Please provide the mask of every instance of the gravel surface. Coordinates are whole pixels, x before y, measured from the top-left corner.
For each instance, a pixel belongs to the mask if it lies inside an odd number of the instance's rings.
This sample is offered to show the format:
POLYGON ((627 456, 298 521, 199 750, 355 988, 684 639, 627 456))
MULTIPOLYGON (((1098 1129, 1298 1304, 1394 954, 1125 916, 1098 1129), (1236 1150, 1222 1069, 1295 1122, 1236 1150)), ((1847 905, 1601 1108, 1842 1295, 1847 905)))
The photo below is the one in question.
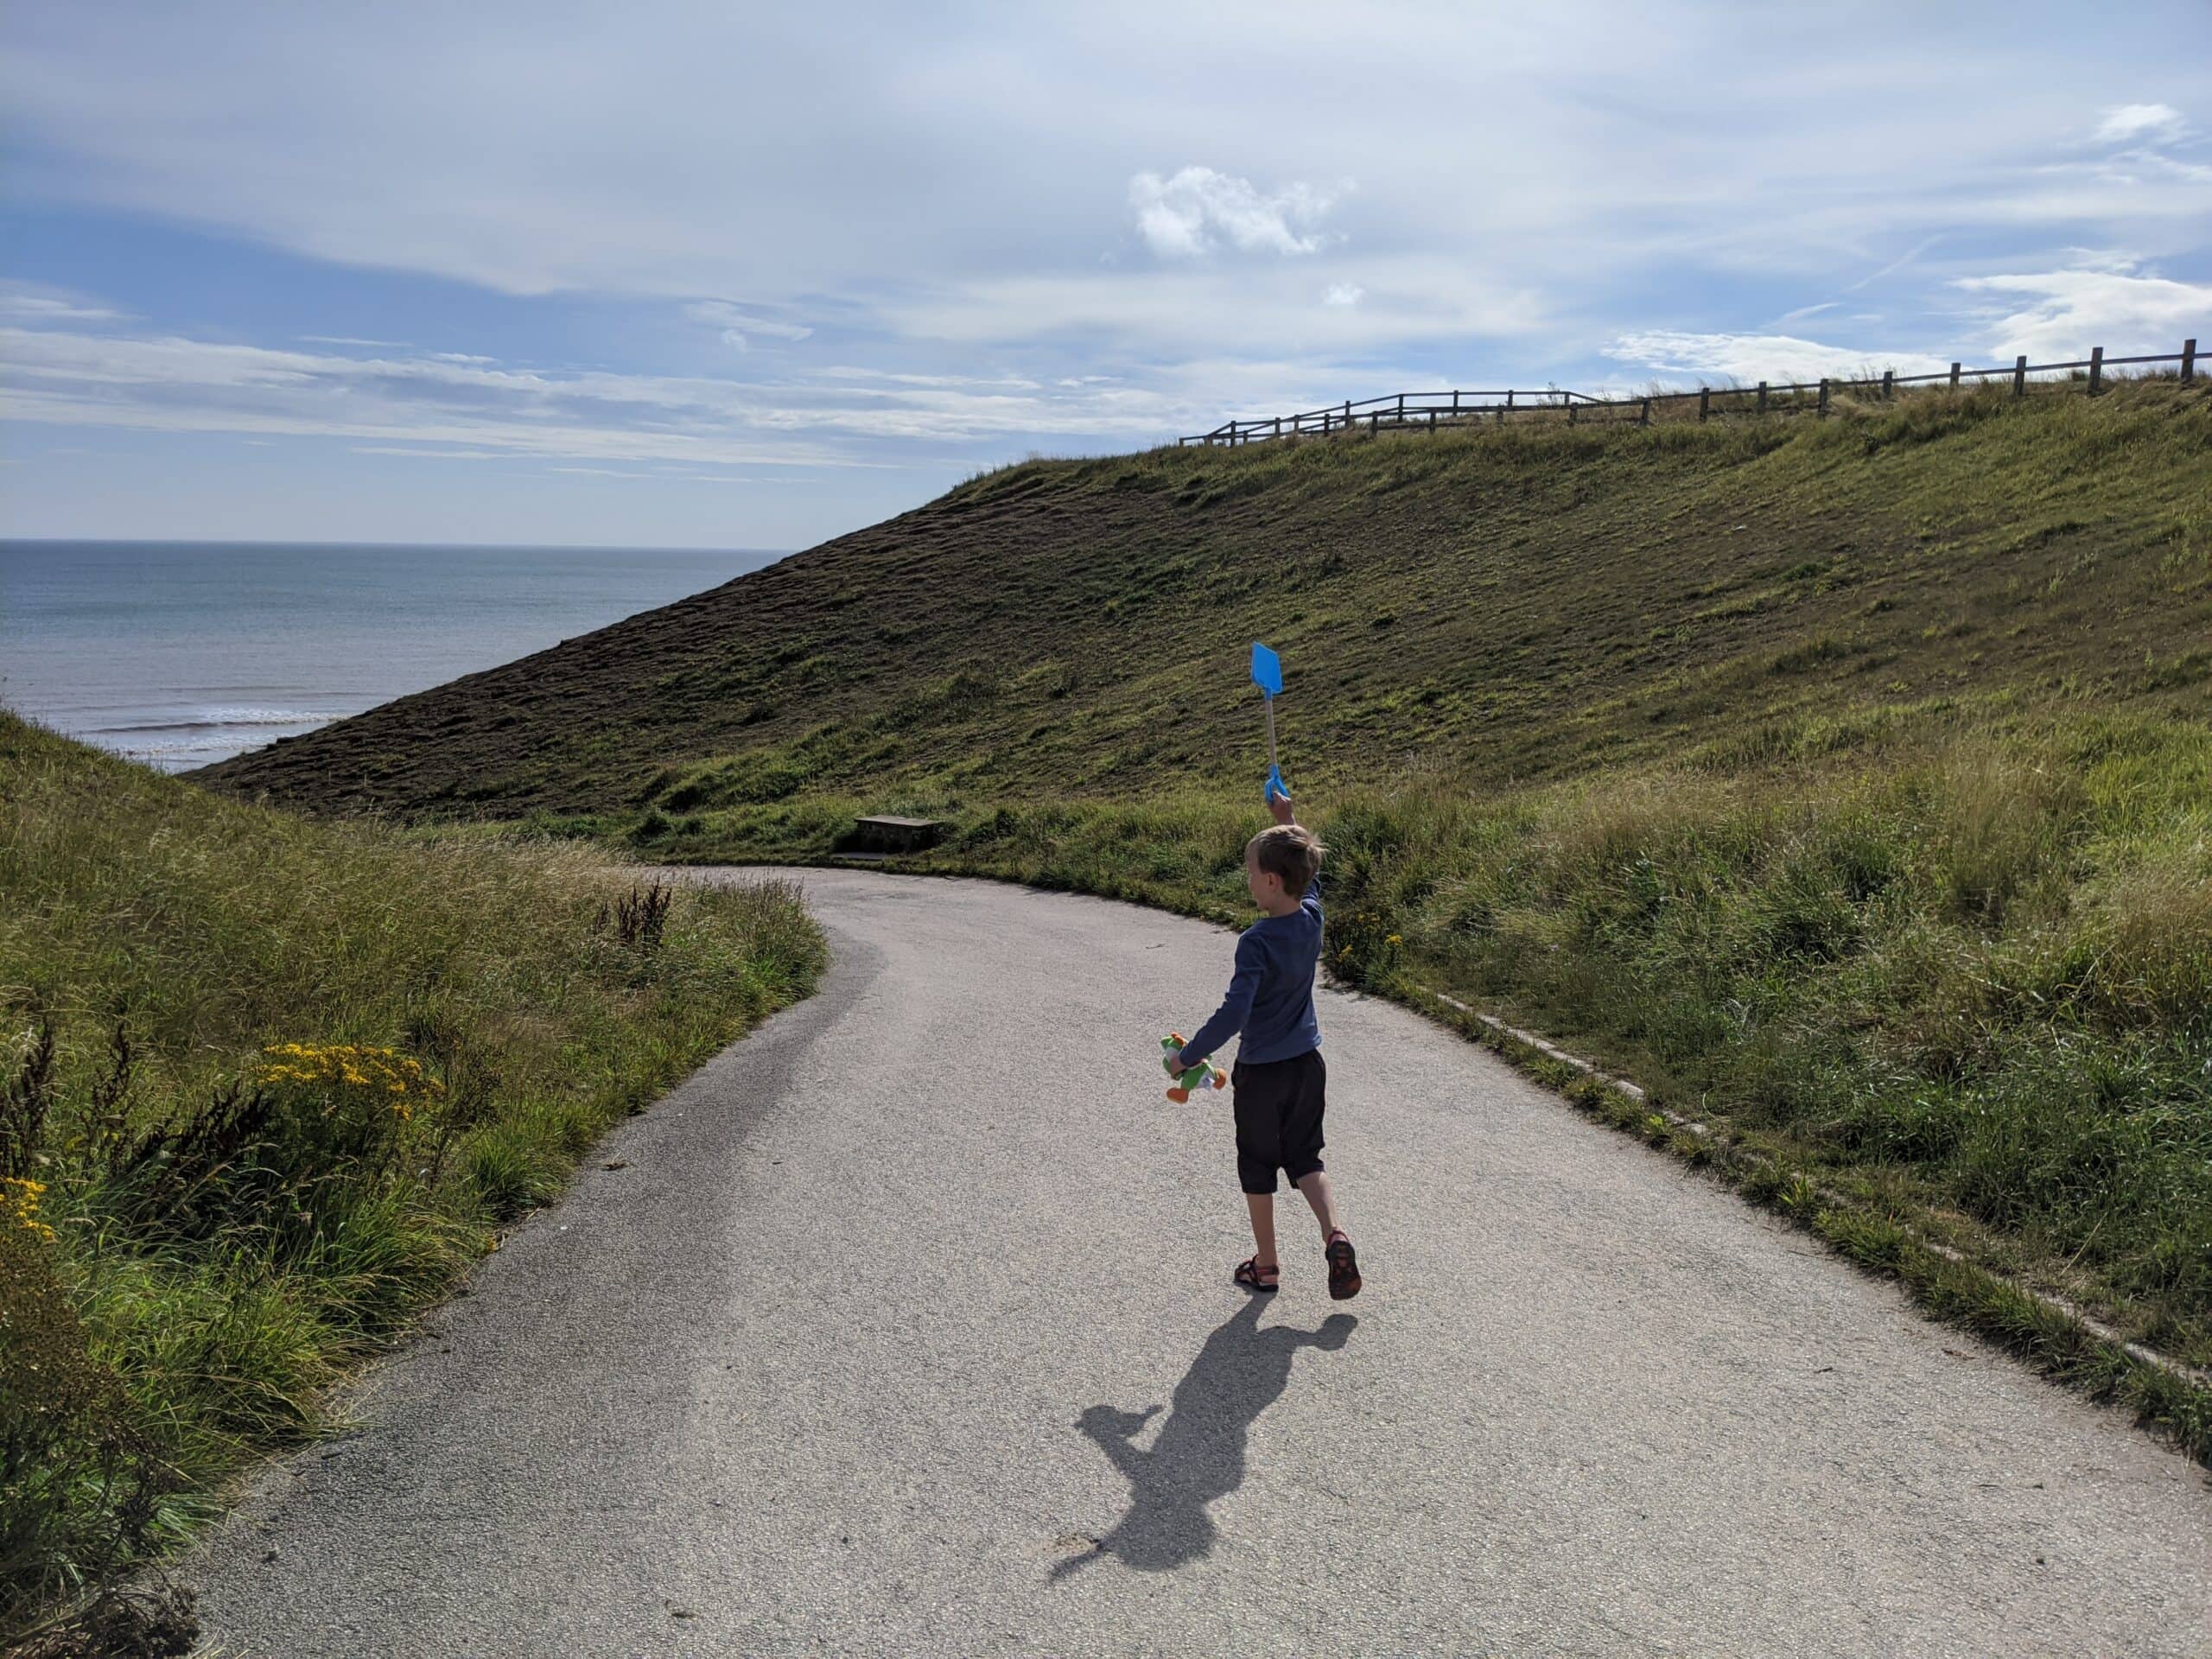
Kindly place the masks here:
POLYGON ((1294 1195, 1283 1208, 1284 1290, 1255 1300, 1227 1282, 1248 1248, 1223 1095, 1175 1107, 1162 1098, 1157 1039, 1210 1013, 1230 963, 1228 933, 1129 906, 988 884, 810 870, 802 876, 836 954, 822 993, 740 1043, 597 1149, 568 1198, 518 1230, 416 1341, 372 1371, 352 1402, 357 1432, 272 1466, 184 1573, 201 1587, 207 1633, 229 1656, 940 1654, 2202 1654, 2212 1648, 2212 1496, 2202 1471, 2146 1435, 1910 1311, 1900 1294, 1395 1006, 1323 992, 1332 1103, 1328 1157, 1368 1281, 1357 1300, 1329 1302, 1318 1236, 1294 1195))

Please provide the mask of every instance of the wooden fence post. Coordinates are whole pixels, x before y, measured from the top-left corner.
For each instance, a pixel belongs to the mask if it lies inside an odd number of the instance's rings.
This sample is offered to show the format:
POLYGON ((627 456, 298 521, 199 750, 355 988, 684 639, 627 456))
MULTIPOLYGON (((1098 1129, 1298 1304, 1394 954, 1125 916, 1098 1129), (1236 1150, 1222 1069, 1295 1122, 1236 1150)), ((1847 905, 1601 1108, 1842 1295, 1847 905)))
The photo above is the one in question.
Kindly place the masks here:
POLYGON ((1570 399, 1567 404, 1568 417, 1568 424, 1572 427, 1577 423, 1577 416, 1576 406, 1570 399))
POLYGON ((2197 341, 2193 336, 2183 343, 2180 378, 2182 384, 2188 385, 2193 380, 2197 341))
POLYGON ((2088 395, 2093 397, 2098 394, 2101 378, 2104 348, 2101 346, 2093 349, 2090 361, 2088 387, 2088 395))
POLYGON ((1433 406, 1427 412, 1427 428, 1432 435, 1435 432, 1437 411, 1433 406))
POLYGON ((1399 423, 1402 423, 1403 416, 1405 412, 1405 394, 1402 393, 1397 395, 1396 404, 1396 416, 1399 423))
POLYGON ((1699 420, 1701 423, 1708 418, 1709 410, 1710 388, 1701 386, 1699 394, 1699 420))
POLYGON ((1762 416, 1766 412, 1768 403, 1768 383, 1762 381, 1758 385, 1757 412, 1762 416))
POLYGON ((1351 422, 1351 402, 1347 399, 1344 404, 1344 424, 1346 429, 1350 428, 1351 422))
POLYGON ((1961 382, 1961 363, 1955 360, 1950 364, 1949 378, 1949 385, 1951 389, 1957 389, 1961 382))
POLYGON ((1821 378, 1818 384, 1818 400, 1817 410, 1820 416, 1824 417, 1829 413, 1829 380, 1826 378, 1821 378))
POLYGON ((1370 435, 1374 435, 1379 433, 1380 410, 1370 411, 1370 435))
POLYGON ((1882 384, 1882 395, 1885 400, 1891 398, 1894 394, 1894 368, 1886 368, 1884 373, 1882 384))
POLYGON ((2014 374, 2013 391, 2016 397, 2024 396, 2025 388, 2028 357, 2024 353, 2017 356, 2014 374))
POLYGON ((1650 423, 1652 398, 1648 395, 1642 399, 1640 424, 1648 427, 1650 423))
POLYGON ((1460 405, 1460 393, 1458 390, 1454 390, 1452 394, 1452 411, 1455 416, 1459 412, 1460 405))
POLYGON ((1506 393, 1506 397, 1504 408, 1509 410, 1512 410, 1514 406, 1515 394, 1514 390, 1509 389, 1506 393))

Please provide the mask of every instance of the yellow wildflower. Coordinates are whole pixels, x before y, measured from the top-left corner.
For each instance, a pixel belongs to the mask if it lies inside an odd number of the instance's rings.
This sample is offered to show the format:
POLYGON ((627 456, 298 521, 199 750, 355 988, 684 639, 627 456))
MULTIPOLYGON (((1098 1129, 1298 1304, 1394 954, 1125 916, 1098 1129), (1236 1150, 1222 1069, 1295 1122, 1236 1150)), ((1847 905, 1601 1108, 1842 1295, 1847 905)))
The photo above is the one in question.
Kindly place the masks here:
POLYGON ((0 1178, 0 1219, 11 1214, 17 1225, 50 1241, 55 1236, 53 1228, 39 1219, 40 1199, 47 1190, 46 1184, 25 1178, 0 1178))
MULTIPOLYGON (((359 1045, 312 1046, 286 1043, 268 1046, 264 1051, 264 1061, 253 1076, 256 1082, 341 1086, 374 1090, 381 1096, 404 1096, 412 1090, 434 1098, 443 1094, 442 1085, 425 1075, 420 1062, 401 1056, 391 1046, 359 1045)), ((406 1105, 394 1100, 392 1108, 404 1117, 410 1115, 406 1105)))

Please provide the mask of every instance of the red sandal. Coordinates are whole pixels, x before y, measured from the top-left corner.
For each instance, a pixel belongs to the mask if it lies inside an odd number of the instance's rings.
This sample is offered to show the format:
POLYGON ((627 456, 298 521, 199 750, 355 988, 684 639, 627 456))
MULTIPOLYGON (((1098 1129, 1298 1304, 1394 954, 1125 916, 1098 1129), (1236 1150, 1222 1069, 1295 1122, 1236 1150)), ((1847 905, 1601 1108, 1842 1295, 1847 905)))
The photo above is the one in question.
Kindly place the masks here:
POLYGON ((1328 1266, 1328 1289, 1332 1299, 1340 1300, 1351 1299, 1357 1294, 1363 1284, 1353 1245, 1346 1234, 1340 1230, 1331 1235, 1325 1245, 1325 1255, 1328 1266))
POLYGON ((1255 1255, 1238 1264, 1233 1273, 1233 1281, 1255 1291, 1273 1293, 1280 1288, 1280 1264, 1261 1266, 1255 1255), (1272 1275, 1274 1282, 1263 1281, 1262 1274, 1272 1275))

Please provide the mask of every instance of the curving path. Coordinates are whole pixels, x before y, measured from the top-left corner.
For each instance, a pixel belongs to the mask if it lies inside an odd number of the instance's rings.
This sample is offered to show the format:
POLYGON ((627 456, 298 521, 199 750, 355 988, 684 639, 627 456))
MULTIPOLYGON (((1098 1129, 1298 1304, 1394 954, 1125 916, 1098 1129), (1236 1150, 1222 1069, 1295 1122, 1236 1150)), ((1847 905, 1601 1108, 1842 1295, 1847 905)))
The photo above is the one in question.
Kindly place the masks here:
POLYGON ((1247 1246, 1222 1099, 1176 1109, 1160 1098, 1157 1035, 1210 1012, 1230 962, 1225 933, 1141 909, 985 884, 810 870, 803 876, 836 954, 821 995, 774 1020, 604 1143, 567 1200, 521 1228, 423 1338, 374 1371, 355 1406, 359 1432, 275 1467, 185 1573, 201 1586, 207 1635, 232 1656, 931 1654, 2202 1654, 2212 1637, 2212 1490, 2182 1456, 1909 1310, 1901 1296, 1395 1007, 1324 993, 1332 1101, 1330 1156, 1369 1280, 1357 1301, 1330 1304, 1309 1224, 1286 1214, 1285 1290, 1262 1304, 1225 1282, 1247 1246))

